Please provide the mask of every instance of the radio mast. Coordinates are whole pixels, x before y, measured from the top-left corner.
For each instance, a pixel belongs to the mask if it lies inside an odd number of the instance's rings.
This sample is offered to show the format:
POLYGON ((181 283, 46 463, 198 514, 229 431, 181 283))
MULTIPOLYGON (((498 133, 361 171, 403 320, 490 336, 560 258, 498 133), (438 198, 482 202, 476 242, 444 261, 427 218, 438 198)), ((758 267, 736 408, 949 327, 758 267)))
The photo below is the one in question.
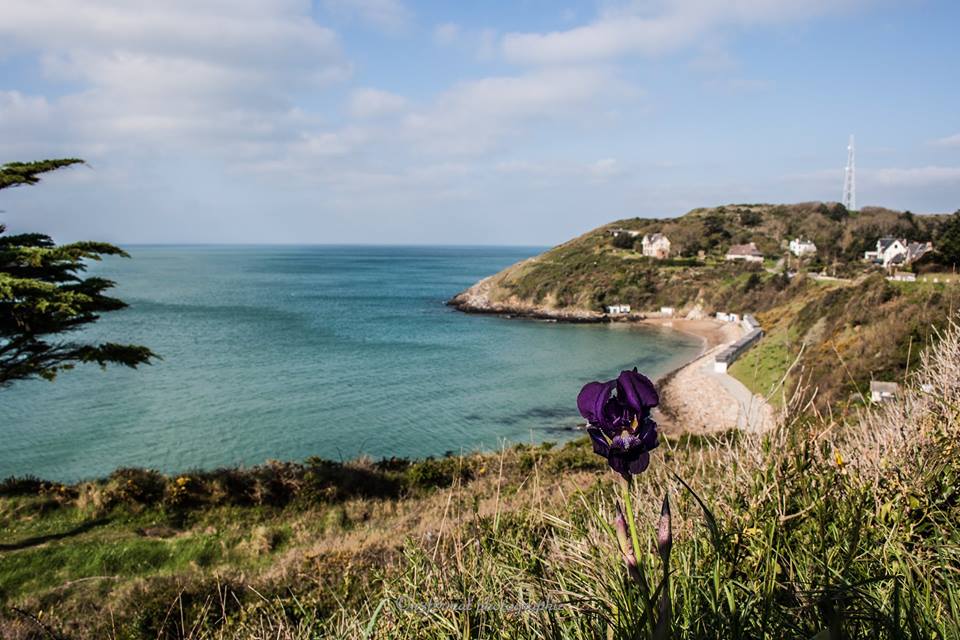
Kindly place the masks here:
POLYGON ((847 165, 846 164, 842 203, 848 211, 856 211, 856 192, 855 169, 855 153, 854 136, 852 133, 849 137, 847 165))

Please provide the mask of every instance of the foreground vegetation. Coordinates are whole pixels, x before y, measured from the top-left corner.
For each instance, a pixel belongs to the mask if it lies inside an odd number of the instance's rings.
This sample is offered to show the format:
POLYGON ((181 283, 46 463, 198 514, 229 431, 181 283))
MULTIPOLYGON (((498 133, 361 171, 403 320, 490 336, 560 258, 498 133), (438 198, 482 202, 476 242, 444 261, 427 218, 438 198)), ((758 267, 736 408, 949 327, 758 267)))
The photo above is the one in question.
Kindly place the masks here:
MULTIPOLYGON (((647 603, 626 575, 609 532, 619 481, 582 441, 562 446, 516 447, 498 453, 420 462, 272 464, 258 469, 165 477, 147 472, 122 471, 105 481, 68 486, 32 481, 6 481, 0 500, 0 583, 4 606, 0 635, 5 638, 96 637, 119 638, 448 638, 644 638, 647 603)), ((960 433, 960 335, 955 327, 923 360, 904 399, 842 423, 805 414, 795 397, 783 427, 763 437, 728 435, 663 443, 648 471, 635 480, 633 502, 650 550, 639 561, 655 577, 658 560, 652 532, 664 490, 674 504, 672 597, 674 637, 960 638, 960 466, 957 449, 960 433), (705 504, 683 488, 674 473, 688 482, 705 504)))

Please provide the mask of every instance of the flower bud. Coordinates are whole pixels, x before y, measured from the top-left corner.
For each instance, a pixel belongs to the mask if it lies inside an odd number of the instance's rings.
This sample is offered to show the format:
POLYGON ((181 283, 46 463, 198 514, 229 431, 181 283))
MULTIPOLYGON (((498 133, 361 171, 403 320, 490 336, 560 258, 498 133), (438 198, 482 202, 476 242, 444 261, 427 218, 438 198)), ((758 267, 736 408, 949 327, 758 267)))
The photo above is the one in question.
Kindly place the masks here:
POLYGON ((665 493, 662 505, 661 514, 657 529, 657 540, 658 550, 661 558, 665 564, 669 562, 669 558, 672 546, 672 522, 668 494, 665 493))
POLYGON ((628 531, 628 523, 619 503, 616 504, 616 514, 614 525, 618 543, 630 576, 633 579, 639 581, 640 577, 637 559, 634 552, 628 531))

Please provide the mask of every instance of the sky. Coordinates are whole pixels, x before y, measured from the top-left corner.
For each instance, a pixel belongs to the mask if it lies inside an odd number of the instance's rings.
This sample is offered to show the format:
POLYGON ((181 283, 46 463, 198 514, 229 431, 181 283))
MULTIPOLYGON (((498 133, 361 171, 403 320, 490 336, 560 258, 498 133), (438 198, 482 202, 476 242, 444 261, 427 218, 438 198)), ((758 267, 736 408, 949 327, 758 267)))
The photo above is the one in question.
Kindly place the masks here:
POLYGON ((232 243, 555 244, 617 218, 678 216, 695 207, 730 203, 841 200, 848 135, 856 135, 858 203, 929 213, 960 209, 960 4, 952 0, 492 0, 482 2, 380 0, 4 0, 0 30, 0 162, 79 156, 88 163, 48 175, 41 185, 0 192, 0 220, 13 231, 43 231, 62 241, 93 239, 125 243, 232 243))

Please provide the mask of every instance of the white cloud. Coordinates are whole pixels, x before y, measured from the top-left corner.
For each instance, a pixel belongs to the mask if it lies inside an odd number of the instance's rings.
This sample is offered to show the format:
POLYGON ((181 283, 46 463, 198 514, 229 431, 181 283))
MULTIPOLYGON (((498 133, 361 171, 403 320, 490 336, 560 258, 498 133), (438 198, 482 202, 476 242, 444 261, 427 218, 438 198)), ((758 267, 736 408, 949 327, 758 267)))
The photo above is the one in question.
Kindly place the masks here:
POLYGON ((509 61, 534 64, 552 64, 604 60, 632 54, 655 55, 677 51, 698 41, 715 28, 775 23, 811 17, 840 9, 867 0, 807 0, 803 2, 792 0, 665 0, 654 2, 638 1, 610 5, 592 23, 570 29, 545 33, 511 33, 504 35, 501 41, 501 51, 509 61))
POLYGON ((372 88, 363 88, 352 91, 348 107, 349 112, 353 117, 363 119, 380 117, 396 113, 403 110, 407 105, 407 101, 404 97, 385 91, 372 88))
POLYGON ((960 147, 960 133, 942 138, 933 141, 933 144, 937 146, 948 147, 960 147))
POLYGON ((943 186, 949 185, 960 186, 960 167, 930 166, 911 168, 886 168, 862 171, 858 171, 858 177, 870 183, 885 187, 920 187, 943 186))
POLYGON ((589 166, 589 173, 596 179, 602 180, 621 175, 623 171, 615 158, 606 158, 597 161, 589 166))
POLYGON ((514 175, 537 178, 544 184, 556 184, 560 181, 576 180, 600 183, 623 175, 627 173, 615 158, 605 158, 596 161, 587 163, 569 162, 537 162, 517 160, 507 160, 496 163, 493 168, 496 172, 506 175, 514 175))
POLYGON ((433 31, 433 42, 439 46, 447 47, 464 52, 480 61, 490 61, 495 59, 499 54, 498 32, 491 28, 467 29, 456 23, 445 23, 436 26, 433 31))
POLYGON ((362 22, 379 30, 389 33, 398 33, 409 27, 413 18, 412 12, 399 0, 324 0, 324 4, 332 13, 358 19, 362 22))
POLYGON ((517 134, 521 125, 560 120, 571 121, 578 119, 589 121, 604 107, 606 100, 633 96, 633 90, 608 69, 596 67, 543 70, 516 76, 489 77, 457 85, 441 95, 432 107, 409 114, 404 121, 404 133, 416 140, 423 149, 439 153, 472 154, 488 152, 510 136, 517 134))
POLYGON ((444 23, 436 26, 433 33, 434 40, 438 45, 447 46, 454 44, 460 36, 461 30, 458 24, 452 23, 444 23))
POLYGON ((90 0, 72 5, 69 12, 53 0, 6 0, 0 34, 6 52, 38 55, 47 78, 75 89, 54 99, 8 94, 0 103, 0 149, 8 153, 18 131, 25 130, 36 136, 35 153, 41 155, 51 148, 42 138, 56 139, 57 148, 92 155, 127 149, 147 153, 163 149, 216 153, 231 156, 260 152, 263 145, 294 139, 315 120, 296 107, 291 96, 299 91, 315 90, 349 75, 350 67, 342 55, 336 34, 310 19, 310 5, 296 0, 263 3, 252 0, 213 0, 203 3, 173 0, 163 2, 90 0), (36 107, 26 111, 22 105, 30 101, 36 107))

